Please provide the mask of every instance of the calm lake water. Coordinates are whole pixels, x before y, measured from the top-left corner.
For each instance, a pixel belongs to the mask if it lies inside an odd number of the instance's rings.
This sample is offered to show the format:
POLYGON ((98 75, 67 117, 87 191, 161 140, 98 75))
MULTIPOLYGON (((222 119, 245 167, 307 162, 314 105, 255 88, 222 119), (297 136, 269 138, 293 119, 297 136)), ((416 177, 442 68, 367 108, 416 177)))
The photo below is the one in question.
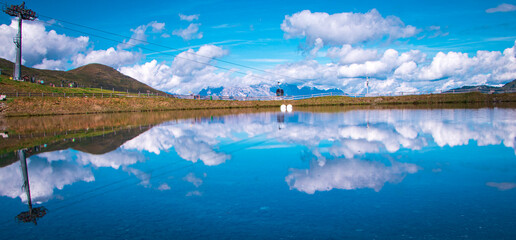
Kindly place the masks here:
MULTIPOLYGON (((303 111, 295 108, 293 113, 264 112, 175 119, 108 131, 104 127, 101 134, 62 139, 27 150, 27 168, 33 207, 46 207, 46 215, 36 220, 38 224, 18 222, 15 218, 19 213, 28 211, 28 199, 23 187, 22 164, 13 153, 4 154, 4 163, 0 171, 0 239, 188 239, 199 238, 222 239, 336 239, 353 238, 376 239, 516 239, 516 108, 484 108, 480 109, 370 109, 342 111, 303 111)), ((4 142, 17 138, 13 133, 4 142)))

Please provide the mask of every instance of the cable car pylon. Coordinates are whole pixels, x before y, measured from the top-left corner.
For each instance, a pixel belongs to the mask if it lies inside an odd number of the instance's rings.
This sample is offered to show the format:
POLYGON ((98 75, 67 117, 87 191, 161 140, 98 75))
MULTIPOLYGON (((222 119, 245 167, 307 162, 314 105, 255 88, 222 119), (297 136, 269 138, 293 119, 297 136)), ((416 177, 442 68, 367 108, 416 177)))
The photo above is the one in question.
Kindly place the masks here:
POLYGON ((33 21, 37 18, 37 14, 33 11, 25 8, 25 2, 21 3, 23 4, 17 5, 5 6, 3 10, 7 15, 13 16, 18 18, 18 33, 16 37, 15 37, 13 41, 16 47, 16 55, 15 68, 13 74, 13 80, 22 80, 21 73, 22 49, 22 21, 25 20, 33 21))

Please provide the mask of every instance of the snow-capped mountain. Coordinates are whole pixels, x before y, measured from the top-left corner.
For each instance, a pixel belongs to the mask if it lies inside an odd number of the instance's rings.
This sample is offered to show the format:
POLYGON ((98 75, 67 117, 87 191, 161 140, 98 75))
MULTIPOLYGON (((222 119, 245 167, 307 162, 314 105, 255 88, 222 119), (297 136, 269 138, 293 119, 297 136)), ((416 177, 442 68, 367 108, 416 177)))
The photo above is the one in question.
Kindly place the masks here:
MULTIPOLYGON (((204 89, 199 92, 199 95, 204 96, 208 95, 219 96, 250 96, 254 97, 259 96, 275 96, 275 93, 278 87, 265 84, 260 85, 256 85, 244 87, 226 87, 211 88, 211 87, 204 89)), ((291 84, 282 84, 281 87, 284 90, 285 96, 293 96, 314 94, 323 93, 343 93, 343 91, 339 89, 330 89, 324 90, 312 87, 303 87, 299 88, 298 86, 291 84)))

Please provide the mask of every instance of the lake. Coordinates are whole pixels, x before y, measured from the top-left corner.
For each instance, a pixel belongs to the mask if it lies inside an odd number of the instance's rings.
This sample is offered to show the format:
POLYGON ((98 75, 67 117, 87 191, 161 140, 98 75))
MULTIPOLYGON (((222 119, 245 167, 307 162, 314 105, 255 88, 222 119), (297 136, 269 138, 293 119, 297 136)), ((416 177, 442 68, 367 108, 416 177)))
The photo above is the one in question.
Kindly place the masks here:
POLYGON ((0 182, 0 223, 1 239, 255 239, 338 239, 351 238, 374 239, 516 239, 516 108, 445 108, 441 109, 409 108, 295 108, 293 112, 281 112, 277 109, 141 113, 4 119, 5 138, 0 138, 1 155, 0 182), (44 213, 25 222, 16 217, 29 209, 28 189, 32 207, 44 213), (27 175, 24 179, 24 164, 19 155, 25 155, 27 175), (30 188, 23 188, 27 178, 30 188))

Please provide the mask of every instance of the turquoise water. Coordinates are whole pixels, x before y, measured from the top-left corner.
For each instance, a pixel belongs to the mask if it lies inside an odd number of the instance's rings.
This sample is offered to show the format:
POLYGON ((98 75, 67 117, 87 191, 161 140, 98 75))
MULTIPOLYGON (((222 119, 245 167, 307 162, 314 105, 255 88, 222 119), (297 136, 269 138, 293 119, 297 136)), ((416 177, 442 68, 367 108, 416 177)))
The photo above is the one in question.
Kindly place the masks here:
POLYGON ((80 146, 32 155, 26 159, 33 207, 44 206, 49 212, 35 224, 18 222, 14 219, 20 212, 27 211, 27 196, 23 189, 23 177, 19 161, 0 169, 0 239, 186 239, 199 238, 222 239, 335 239, 352 238, 375 239, 516 239, 516 109, 485 109, 385 110, 359 110, 343 112, 271 112, 169 121, 132 135, 121 141, 112 141, 113 135, 82 142, 80 146), (95 143, 111 150, 106 152, 90 150, 95 143))

